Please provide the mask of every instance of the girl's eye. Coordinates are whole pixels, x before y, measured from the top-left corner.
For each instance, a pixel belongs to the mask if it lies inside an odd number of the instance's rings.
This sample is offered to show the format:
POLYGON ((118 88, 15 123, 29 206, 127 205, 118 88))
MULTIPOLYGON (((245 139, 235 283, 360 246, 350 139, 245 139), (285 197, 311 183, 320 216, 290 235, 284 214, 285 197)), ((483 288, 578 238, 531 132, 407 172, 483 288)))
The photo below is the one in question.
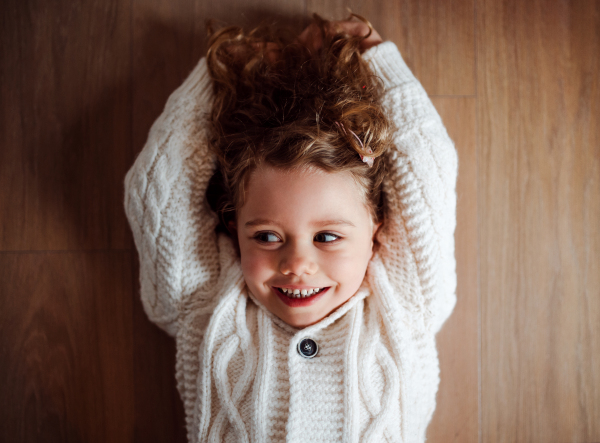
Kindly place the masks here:
POLYGON ((338 240, 340 237, 337 235, 330 233, 320 233, 316 235, 315 234, 314 240, 317 242, 329 243, 338 240))
POLYGON ((259 232, 253 237, 260 242, 265 243, 271 243, 278 242, 279 238, 273 233, 269 232, 259 232))

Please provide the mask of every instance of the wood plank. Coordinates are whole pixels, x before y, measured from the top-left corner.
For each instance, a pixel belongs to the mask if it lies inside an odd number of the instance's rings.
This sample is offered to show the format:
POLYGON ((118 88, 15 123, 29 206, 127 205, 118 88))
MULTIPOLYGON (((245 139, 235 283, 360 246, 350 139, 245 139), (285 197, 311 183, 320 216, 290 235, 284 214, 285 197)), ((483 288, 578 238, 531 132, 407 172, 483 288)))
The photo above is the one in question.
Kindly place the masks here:
POLYGON ((0 186, 0 250, 126 249, 131 247, 131 238, 122 207, 123 177, 131 161, 130 94, 130 3, 112 0, 106 1, 49 3, 45 2, 10 2, 3 4, 0 40, 3 49, 0 53, 0 186))
POLYGON ((307 9, 309 13, 316 12, 329 19, 340 20, 348 16, 347 8, 367 18, 381 35, 384 40, 390 40, 396 43, 407 64, 430 95, 475 95, 474 12, 474 0, 386 0, 377 2, 360 0, 307 0, 307 9))
POLYGON ((600 442, 600 281, 600 76, 600 3, 596 1, 504 1, 482 0, 477 4, 479 193, 482 354, 481 378, 482 412, 481 434, 483 442, 537 441, 542 442, 600 442))
POLYGON ((476 98, 437 97, 432 100, 446 126, 449 134, 455 143, 459 159, 459 173, 457 183, 457 225, 455 233, 455 242, 457 266, 457 303, 454 311, 437 336, 437 344, 440 363, 441 380, 437 398, 437 407, 427 431, 427 442, 432 443, 443 443, 458 442, 463 443, 478 442, 479 413, 478 415, 479 397, 478 369, 479 364, 478 315, 477 198, 476 121, 476 98))
POLYGON ((0 363, 0 414, 2 418, 0 442, 131 442, 133 437, 134 404, 132 346, 132 291, 131 252, 71 253, 0 253, 0 363))

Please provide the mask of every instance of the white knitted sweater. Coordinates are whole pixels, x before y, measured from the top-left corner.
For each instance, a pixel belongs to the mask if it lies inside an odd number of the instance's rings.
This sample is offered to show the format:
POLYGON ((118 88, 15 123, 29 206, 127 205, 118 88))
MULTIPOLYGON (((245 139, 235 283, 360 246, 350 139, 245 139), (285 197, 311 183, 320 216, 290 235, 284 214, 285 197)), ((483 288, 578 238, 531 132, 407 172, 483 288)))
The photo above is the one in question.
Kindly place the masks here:
POLYGON ((369 265, 365 281, 356 295, 322 321, 301 330, 290 327, 265 309, 246 291, 239 260, 229 237, 214 233, 218 220, 206 201, 205 191, 217 164, 207 145, 207 116, 211 106, 212 84, 203 58, 185 81, 170 97, 162 114, 152 126, 146 145, 125 177, 125 208, 140 258, 141 299, 148 317, 177 340, 176 382, 184 404, 189 442, 422 442, 435 407, 440 372, 434 336, 455 307, 456 281, 454 243, 458 157, 440 118, 419 82, 414 78, 392 41, 383 43, 362 54, 386 85, 385 105, 398 128, 393 151, 388 154, 390 174, 383 186, 386 203, 385 223, 377 236, 381 246, 369 265), (315 358, 305 359, 297 351, 297 343, 307 336, 317 342, 320 350, 315 358))

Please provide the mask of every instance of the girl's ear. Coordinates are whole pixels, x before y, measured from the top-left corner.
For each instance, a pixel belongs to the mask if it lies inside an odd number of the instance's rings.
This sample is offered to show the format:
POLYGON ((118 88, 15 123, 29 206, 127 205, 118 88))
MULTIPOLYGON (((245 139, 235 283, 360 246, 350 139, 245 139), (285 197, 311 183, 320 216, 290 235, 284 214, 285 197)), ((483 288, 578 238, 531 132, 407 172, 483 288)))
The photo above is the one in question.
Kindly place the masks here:
POLYGON ((230 220, 227 224, 227 228, 229 232, 230 236, 233 241, 233 242, 239 257, 240 253, 239 242, 238 238, 236 222, 234 220, 230 220))
POLYGON ((375 239, 375 237, 382 224, 382 222, 380 222, 375 225, 374 224, 373 231, 373 239, 375 239))
POLYGON ((234 233, 237 237, 237 230, 235 221, 231 220, 227 223, 227 227, 230 233, 230 234, 234 235, 234 233))
POLYGON ((373 233, 371 243, 372 254, 371 257, 372 258, 374 254, 377 250, 379 246, 379 243, 377 242, 376 235, 382 224, 382 222, 380 222, 373 226, 373 233))

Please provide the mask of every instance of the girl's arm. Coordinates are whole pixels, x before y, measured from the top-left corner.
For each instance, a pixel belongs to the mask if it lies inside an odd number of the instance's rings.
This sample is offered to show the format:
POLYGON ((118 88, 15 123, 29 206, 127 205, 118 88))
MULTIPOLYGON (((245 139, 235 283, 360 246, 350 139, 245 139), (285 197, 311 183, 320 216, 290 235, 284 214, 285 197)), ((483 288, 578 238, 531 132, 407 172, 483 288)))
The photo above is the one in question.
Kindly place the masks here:
POLYGON ((207 135, 207 118, 211 110, 212 85, 204 57, 184 82, 169 98, 163 112, 153 124, 146 143, 125 178, 125 211, 132 230, 140 262, 141 299, 145 310, 150 319, 172 336, 176 335, 181 314, 192 300, 195 310, 211 312, 213 300, 211 296, 220 274, 219 253, 233 253, 225 239, 218 239, 214 231, 219 219, 210 209, 205 196, 208 183, 216 166, 216 161, 208 146, 207 135))
POLYGON ((380 77, 385 86, 384 104, 397 128, 394 140, 394 147, 388 155, 388 177, 383 185, 386 202, 385 222, 377 237, 382 246, 379 252, 395 290, 402 294, 408 293, 402 273, 411 268, 416 268, 421 290, 418 299, 407 301, 422 311, 427 325, 435 332, 439 330, 454 308, 456 301, 456 263, 454 253, 454 233, 456 225, 456 185, 458 166, 457 152, 438 114, 422 86, 407 67, 394 43, 386 42, 366 51, 362 56, 369 61, 374 73, 380 77), (406 250, 412 258, 409 263, 406 250))

